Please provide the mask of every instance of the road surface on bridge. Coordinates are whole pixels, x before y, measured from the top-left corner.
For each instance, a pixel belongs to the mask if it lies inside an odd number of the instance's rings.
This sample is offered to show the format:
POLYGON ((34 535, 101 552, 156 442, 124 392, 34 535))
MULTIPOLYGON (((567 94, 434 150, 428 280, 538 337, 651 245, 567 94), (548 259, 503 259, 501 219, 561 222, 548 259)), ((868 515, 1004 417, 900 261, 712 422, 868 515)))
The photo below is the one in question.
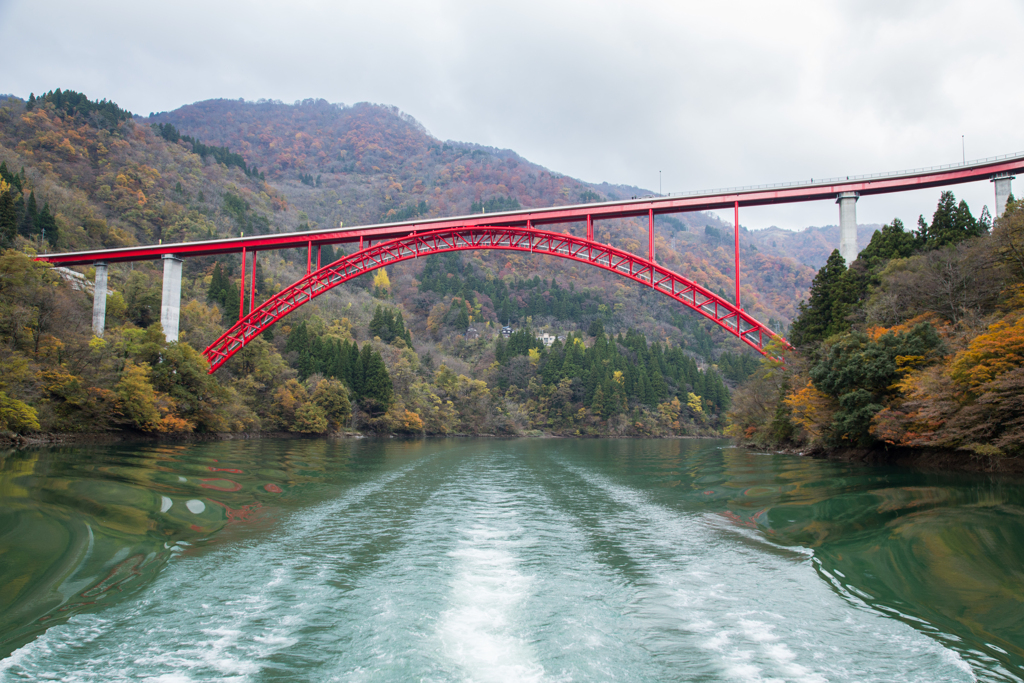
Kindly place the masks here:
POLYGON ((108 263, 159 259, 169 253, 181 258, 253 251, 273 250, 396 238, 428 231, 479 226, 512 227, 536 227, 601 220, 810 201, 835 200, 839 195, 851 193, 861 196, 914 190, 983 180, 1024 170, 1024 152, 964 163, 897 172, 715 190, 578 205, 533 209, 342 228, 211 240, 42 255, 38 259, 57 265, 87 265, 100 261, 108 263))

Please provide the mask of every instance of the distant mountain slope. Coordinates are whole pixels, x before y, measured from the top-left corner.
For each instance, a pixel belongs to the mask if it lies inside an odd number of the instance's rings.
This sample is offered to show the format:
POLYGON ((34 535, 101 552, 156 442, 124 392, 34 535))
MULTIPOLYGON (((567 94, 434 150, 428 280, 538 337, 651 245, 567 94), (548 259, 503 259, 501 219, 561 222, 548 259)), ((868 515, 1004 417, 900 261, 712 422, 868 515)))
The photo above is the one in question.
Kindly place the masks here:
MULTIPOLYGON (((40 207, 47 203, 55 216, 58 234, 47 238, 48 245, 37 244, 37 249, 66 251, 172 241, 185 241, 235 234, 240 230, 270 232, 276 214, 286 209, 285 199, 267 184, 193 153, 186 142, 170 143, 153 132, 149 126, 130 120, 110 124, 93 117, 63 110, 40 97, 32 107, 15 97, 0 101, 0 162, 14 173, 25 173, 20 201, 33 201, 40 207)), ((22 238, 35 239, 31 231, 20 230, 22 238)))
MULTIPOLYGON (((816 270, 824 265, 832 251, 838 247, 840 240, 840 228, 836 225, 820 227, 809 227, 801 231, 795 231, 774 227, 749 232, 749 238, 762 253, 783 257, 792 257, 797 261, 816 270)), ((869 243, 874 232, 882 227, 876 224, 858 225, 858 244, 862 249, 869 243)))
MULTIPOLYGON (((648 194, 644 189, 618 185, 585 183, 533 164, 512 151, 433 138, 416 120, 394 107, 370 104, 340 105, 312 99, 291 105, 267 101, 209 100, 148 117, 147 122, 170 124, 208 144, 225 145, 265 172, 268 182, 286 197, 294 210, 278 218, 286 229, 308 226, 349 225, 466 214, 478 211, 581 203, 648 194)), ((710 213, 697 212, 657 218, 658 259, 722 293, 733 291, 731 243, 715 236, 732 228, 710 213)), ((755 316, 791 320, 813 277, 813 268, 789 258, 785 246, 770 248, 752 233, 744 233, 745 248, 759 251, 758 258, 744 261, 745 303, 755 316)), ((646 241, 643 221, 611 221, 598 227, 598 237, 638 252, 646 241)), ((567 274, 569 265, 532 262, 520 276, 567 274)), ((509 272, 506 255, 490 255, 496 272, 509 272)), ((598 274, 577 274, 587 284, 598 274)))
MULTIPOLYGON (((512 151, 459 142, 436 140, 417 121, 394 107, 362 103, 351 106, 331 104, 323 100, 307 100, 293 105, 264 101, 209 100, 148 117, 147 123, 169 123, 209 144, 224 145, 242 154, 248 163, 256 165, 318 224, 360 224, 409 219, 419 216, 446 216, 519 207, 539 207, 615 199, 649 193, 634 187, 587 184, 531 163, 512 151)), ((709 221, 717 225, 717 219, 705 214, 677 217, 683 225, 702 228, 709 221)))

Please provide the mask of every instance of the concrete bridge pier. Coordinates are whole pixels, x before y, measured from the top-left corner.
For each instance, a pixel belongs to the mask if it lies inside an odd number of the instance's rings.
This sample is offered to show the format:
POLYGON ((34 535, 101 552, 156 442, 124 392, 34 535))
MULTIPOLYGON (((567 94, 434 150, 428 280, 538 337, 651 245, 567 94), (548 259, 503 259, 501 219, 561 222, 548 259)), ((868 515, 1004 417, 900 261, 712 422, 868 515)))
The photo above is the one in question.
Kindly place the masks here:
POLYGON ((172 254, 167 254, 162 256, 164 267, 162 290, 161 317, 161 323, 167 342, 178 342, 179 329, 182 259, 172 254))
POLYGON ((856 259, 859 252, 857 241, 856 205, 860 194, 856 192, 843 192, 838 195, 837 202, 840 207, 840 227, 841 233, 839 250, 848 267, 856 259))
POLYGON ((995 205, 996 207, 995 218, 999 218, 1005 211, 1011 191, 1011 181, 1016 177, 1007 173, 994 175, 991 179, 995 186, 995 205))
POLYGON ((108 284, 108 265, 104 262, 98 262, 94 264, 95 269, 94 298, 93 307, 92 328, 95 336, 102 338, 105 330, 105 319, 106 303, 108 284))

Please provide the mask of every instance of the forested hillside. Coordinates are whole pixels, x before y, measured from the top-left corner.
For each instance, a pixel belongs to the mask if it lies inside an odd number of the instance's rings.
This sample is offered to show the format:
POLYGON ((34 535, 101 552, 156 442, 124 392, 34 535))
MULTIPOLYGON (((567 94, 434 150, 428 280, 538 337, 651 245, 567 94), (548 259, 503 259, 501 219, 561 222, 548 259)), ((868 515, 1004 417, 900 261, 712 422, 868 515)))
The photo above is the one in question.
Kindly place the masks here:
POLYGON ((1024 202, 1012 202, 992 226, 986 212, 977 218, 950 192, 943 192, 930 222, 920 217, 915 230, 907 230, 900 220, 884 227, 848 268, 836 251, 813 281, 809 297, 790 331, 795 350, 775 349, 784 363, 767 361, 735 395, 729 430, 736 438, 764 445, 792 444, 831 450, 846 447, 873 448, 893 446, 950 448, 975 456, 1024 456, 1024 202))
MULTIPOLYGON (((147 122, 174 126, 176 131, 240 151, 248 162, 260 168, 293 209, 279 217, 283 227, 351 225, 465 214, 598 201, 650 194, 637 188, 587 184, 534 165, 513 152, 433 138, 413 119, 392 107, 367 104, 344 106, 313 99, 291 105, 271 101, 251 102, 213 99, 148 117, 147 122)), ((798 240, 788 239, 774 247, 746 231, 742 241, 746 307, 757 317, 787 322, 796 316, 796 306, 813 276, 813 269, 784 254, 822 251, 817 230, 798 240)), ((660 260, 719 292, 732 291, 732 228, 706 212, 657 218, 656 245, 660 260)), ((588 287, 613 292, 619 288, 592 269, 534 260, 509 264, 501 254, 483 257, 492 271, 524 277, 552 275, 580 281, 588 287)), ((646 242, 646 225, 641 221, 598 222, 595 233, 599 239, 637 252, 646 242)), ((622 321, 625 326, 644 325, 642 318, 622 321)), ((822 263, 829 251, 819 254, 822 263)))
MULTIPOLYGON (((64 251, 251 234, 590 201, 639 194, 638 189, 588 185, 541 168, 510 151, 435 140, 412 119, 390 107, 212 101, 141 120, 110 102, 56 89, 25 101, 9 98, 0 107, 0 237, 3 241, 0 343, 0 429, 10 432, 128 430, 147 432, 288 430, 315 433, 342 429, 407 433, 714 434, 730 401, 728 386, 745 378, 757 364, 750 352, 723 331, 659 295, 613 275, 551 257, 482 252, 409 262, 341 287, 280 323, 211 378, 200 353, 238 314, 238 257, 187 259, 183 274, 181 343, 166 345, 159 330, 160 274, 154 263, 112 264, 106 335, 95 339, 90 330, 91 294, 29 257, 39 251, 64 251), (541 333, 560 337, 549 349, 535 340, 541 333), (509 322, 517 332, 505 341, 498 330, 509 322)), ((706 213, 657 219, 658 260, 723 294, 732 290, 730 228, 706 213)), ((813 270, 790 258, 772 257, 744 234, 744 307, 783 329, 811 281, 813 270)), ((261 255, 256 271, 257 303, 305 273, 305 253, 278 252, 261 255)), ((646 240, 646 225, 623 219, 596 225, 597 238, 638 252, 646 240)), ((325 249, 328 260, 345 250, 325 249)))

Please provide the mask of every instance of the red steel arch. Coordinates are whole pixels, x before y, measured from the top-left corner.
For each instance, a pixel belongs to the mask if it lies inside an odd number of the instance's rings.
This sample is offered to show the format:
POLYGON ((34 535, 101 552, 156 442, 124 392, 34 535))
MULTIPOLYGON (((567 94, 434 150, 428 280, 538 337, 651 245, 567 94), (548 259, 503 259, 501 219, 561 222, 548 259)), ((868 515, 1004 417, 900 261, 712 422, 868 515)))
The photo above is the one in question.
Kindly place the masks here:
POLYGON ((767 343, 778 335, 731 303, 684 277, 652 261, 611 246, 571 235, 527 228, 492 226, 473 226, 452 228, 405 236, 371 246, 320 268, 283 290, 236 323, 204 351, 212 374, 249 342, 273 324, 312 299, 349 280, 381 267, 426 255, 453 251, 487 249, 504 249, 556 256, 592 265, 618 274, 650 287, 701 314, 735 335, 762 354, 767 343))

